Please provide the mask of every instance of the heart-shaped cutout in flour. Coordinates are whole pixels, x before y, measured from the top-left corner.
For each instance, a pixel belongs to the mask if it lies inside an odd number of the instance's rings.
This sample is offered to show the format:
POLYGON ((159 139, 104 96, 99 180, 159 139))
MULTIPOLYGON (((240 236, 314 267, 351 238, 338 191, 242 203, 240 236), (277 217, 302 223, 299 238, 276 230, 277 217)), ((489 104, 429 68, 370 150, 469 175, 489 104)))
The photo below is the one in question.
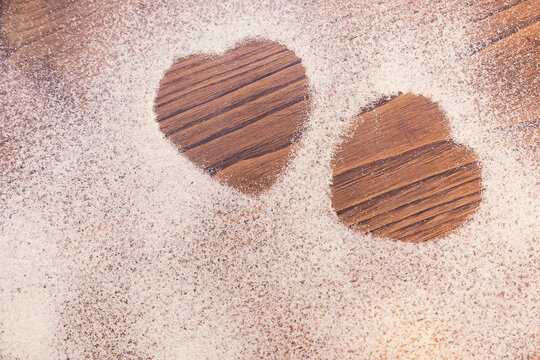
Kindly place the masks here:
POLYGON ((334 160, 332 194, 333 207, 342 222, 353 229, 399 240, 418 242, 443 237, 462 225, 480 205, 482 189, 481 172, 475 153, 471 149, 452 140, 448 128, 448 121, 437 104, 422 96, 404 94, 387 101, 383 101, 357 116, 355 132, 352 137, 345 139, 334 160))
POLYGON ((271 187, 287 163, 293 145, 308 116, 309 106, 308 81, 300 59, 290 50, 278 43, 267 41, 248 41, 221 56, 199 55, 181 59, 175 62, 162 79, 155 102, 155 110, 161 131, 187 158, 219 180, 245 193, 258 194, 271 187))

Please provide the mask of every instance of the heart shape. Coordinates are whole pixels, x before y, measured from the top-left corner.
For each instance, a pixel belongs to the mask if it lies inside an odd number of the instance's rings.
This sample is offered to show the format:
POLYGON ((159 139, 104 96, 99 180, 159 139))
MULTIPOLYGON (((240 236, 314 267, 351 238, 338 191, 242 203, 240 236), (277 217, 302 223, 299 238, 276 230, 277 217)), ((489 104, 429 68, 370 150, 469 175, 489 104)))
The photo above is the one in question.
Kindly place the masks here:
POLYGON ((259 194, 272 186, 286 164, 299 132, 307 119, 310 104, 307 78, 300 60, 292 51, 280 44, 268 41, 248 41, 221 56, 196 55, 176 61, 162 79, 155 103, 155 112, 162 132, 187 158, 219 180, 245 193, 259 194))
MULTIPOLYGON (((248 194, 259 194, 272 186, 286 165, 300 130, 307 119, 310 104, 307 79, 300 59, 283 45, 268 41, 248 41, 221 56, 196 55, 176 61, 162 79, 155 103, 155 110, 161 131, 191 161, 222 182, 248 194)), ((418 242, 445 236, 463 224, 478 207, 483 189, 479 164, 472 150, 453 141, 448 130, 448 121, 437 105, 425 97, 408 94, 379 102, 356 117, 356 132, 344 141, 333 162, 332 204, 340 220, 352 229, 401 240, 418 242)))
POLYGON ((332 204, 340 220, 351 229, 400 240, 418 242, 443 237, 462 225, 479 206, 482 191, 481 170, 475 154, 471 149, 452 140, 448 128, 448 121, 437 104, 422 96, 406 94, 379 103, 356 117, 357 127, 352 137, 345 139, 334 160, 333 169, 332 204))

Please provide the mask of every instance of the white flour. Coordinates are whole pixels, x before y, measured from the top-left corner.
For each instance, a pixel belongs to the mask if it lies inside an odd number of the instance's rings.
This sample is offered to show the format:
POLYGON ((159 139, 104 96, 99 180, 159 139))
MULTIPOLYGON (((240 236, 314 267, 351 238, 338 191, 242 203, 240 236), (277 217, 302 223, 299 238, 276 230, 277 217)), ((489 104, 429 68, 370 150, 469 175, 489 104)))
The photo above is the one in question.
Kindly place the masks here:
POLYGON ((460 66, 464 57, 474 51, 465 32, 470 18, 446 13, 457 5, 446 1, 434 12, 402 2, 343 1, 333 5, 268 0, 252 2, 243 1, 159 2, 144 10, 128 2, 107 16, 107 30, 91 32, 92 44, 63 74, 27 74, 6 60, 0 68, 0 139, 9 156, 0 162, 0 359, 233 359, 514 358, 537 355, 540 344, 538 304, 540 264, 538 158, 530 149, 514 150, 513 139, 503 132, 490 130, 501 118, 479 118, 479 114, 489 114, 489 103, 468 83, 475 69, 460 66), (256 199, 219 184, 200 171, 162 137, 152 107, 160 79, 176 58, 203 53, 221 53, 247 38, 262 38, 284 43, 301 58, 310 82, 314 105, 300 148, 274 188, 256 199), (329 195, 332 154, 360 108, 373 101, 400 91, 422 94, 438 102, 449 118, 454 139, 474 149, 482 166, 484 191, 482 205, 469 223, 444 239, 418 244, 397 242, 352 232, 341 225, 332 210, 329 195))

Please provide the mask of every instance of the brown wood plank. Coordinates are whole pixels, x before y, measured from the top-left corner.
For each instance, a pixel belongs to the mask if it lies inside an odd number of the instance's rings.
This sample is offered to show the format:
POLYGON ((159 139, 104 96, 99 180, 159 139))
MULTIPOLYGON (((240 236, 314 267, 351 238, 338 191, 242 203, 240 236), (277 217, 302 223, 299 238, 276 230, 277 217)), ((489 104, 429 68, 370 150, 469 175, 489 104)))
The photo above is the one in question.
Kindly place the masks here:
POLYGON ((353 136, 346 138, 334 161, 334 172, 332 188, 332 202, 337 215, 344 224, 356 230, 407 241, 422 241, 446 235, 461 225, 478 206, 482 189, 480 169, 473 152, 466 147, 455 143, 451 140, 444 115, 437 105, 425 97, 407 94, 397 97, 356 118, 357 126, 353 136))
MULTIPOLYGON (((477 47, 476 51, 482 51, 502 40, 514 34, 518 31, 538 21, 540 17, 540 5, 538 1, 532 0, 515 0, 508 3, 499 2, 491 4, 492 6, 485 15, 481 16, 467 29, 472 39, 472 45, 477 47)), ((480 10, 478 5, 474 10, 480 10)))
MULTIPOLYGON (((496 114, 499 118, 504 120, 494 125, 515 124, 540 118, 540 75, 540 23, 538 19, 540 15, 538 4, 534 10, 537 15, 535 20, 522 27, 516 27, 514 32, 503 33, 503 37, 494 42, 489 46, 484 48, 466 61, 471 67, 476 69, 472 84, 487 100, 491 106, 487 116, 496 114)), ((503 26, 504 21, 498 25, 503 26)))
POLYGON ((50 1, 34 0, 28 1, 6 0, 3 5, 2 24, 5 34, 4 40, 12 53, 20 49, 42 40, 55 33, 64 29, 69 29, 71 24, 82 18, 90 15, 97 10, 94 0, 60 0, 50 1))
POLYGON ((162 131, 189 159, 221 181, 247 193, 256 194, 268 189, 275 181, 286 163, 298 132, 306 121, 309 108, 308 82, 300 59, 283 45, 271 42, 261 42, 249 41, 221 56, 209 56, 201 55, 178 60, 164 76, 155 101, 155 112, 162 131))

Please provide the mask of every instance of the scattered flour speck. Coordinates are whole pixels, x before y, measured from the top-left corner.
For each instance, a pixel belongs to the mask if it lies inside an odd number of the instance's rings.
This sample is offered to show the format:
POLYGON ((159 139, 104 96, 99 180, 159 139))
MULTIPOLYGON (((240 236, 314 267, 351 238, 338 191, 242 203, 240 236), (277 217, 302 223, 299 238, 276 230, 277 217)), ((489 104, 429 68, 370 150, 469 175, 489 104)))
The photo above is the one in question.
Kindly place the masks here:
POLYGON ((451 10, 464 7, 452 0, 430 6, 402 1, 210 1, 156 1, 144 8, 129 0, 103 15, 104 27, 90 32, 83 52, 71 54, 63 73, 27 73, 8 58, 0 66, 0 212, 0 359, 310 359, 449 358, 513 359, 540 354, 539 278, 540 271, 538 157, 530 148, 517 149, 517 141, 492 126, 503 119, 489 117, 491 104, 471 83, 478 70, 462 61, 475 50, 465 30, 473 18, 464 10, 456 17, 451 10), (249 38, 264 38, 285 44, 301 58, 309 79, 313 102, 309 123, 290 165, 273 188, 256 199, 217 183, 177 152, 162 136, 152 110, 160 79, 176 58, 205 53, 222 53, 249 38), (481 164, 484 189, 482 204, 470 222, 444 239, 420 244, 397 242, 352 232, 341 225, 332 210, 329 195, 332 156, 359 109, 377 99, 400 92, 423 94, 438 102, 448 116, 454 139, 474 149, 481 164))

